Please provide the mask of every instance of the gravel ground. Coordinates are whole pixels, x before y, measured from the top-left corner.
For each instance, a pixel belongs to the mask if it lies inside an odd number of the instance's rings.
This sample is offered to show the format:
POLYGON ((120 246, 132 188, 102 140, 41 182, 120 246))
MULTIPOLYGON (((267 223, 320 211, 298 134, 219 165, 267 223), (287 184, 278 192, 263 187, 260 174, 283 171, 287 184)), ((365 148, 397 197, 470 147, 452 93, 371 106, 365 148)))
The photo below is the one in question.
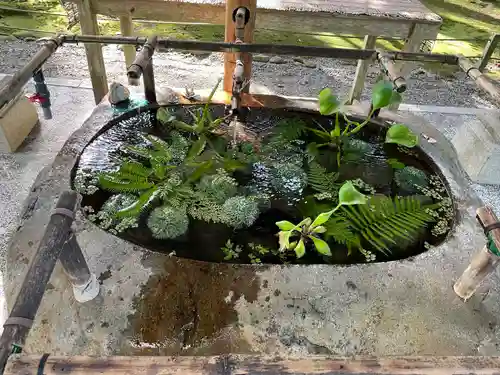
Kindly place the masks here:
MULTIPOLYGON (((314 96, 324 87, 330 87, 343 96, 347 94, 354 77, 356 65, 355 61, 319 58, 296 61, 290 57, 275 57, 270 60, 278 63, 254 62, 253 83, 270 92, 289 95, 314 96)), ((404 103, 415 104, 466 107, 493 107, 486 97, 464 73, 460 72, 444 75, 431 73, 417 66, 408 80, 409 89, 404 98, 404 103)), ((215 84, 218 78, 223 72, 222 55, 217 53, 198 55, 171 52, 154 54, 155 76, 158 83, 167 84, 173 87, 207 88, 215 84)), ((54 54, 45 66, 46 77, 57 77, 89 79, 84 47, 80 45, 65 45, 54 54)), ((25 64, 38 48, 36 43, 18 40, 12 41, 0 41, 0 73, 12 74, 25 64)), ((123 54, 115 44, 103 47, 109 83, 114 80, 121 81, 125 80, 125 74, 123 54)), ((380 72, 380 67, 374 63, 369 69, 367 84, 362 99, 368 99, 371 86, 380 72)))

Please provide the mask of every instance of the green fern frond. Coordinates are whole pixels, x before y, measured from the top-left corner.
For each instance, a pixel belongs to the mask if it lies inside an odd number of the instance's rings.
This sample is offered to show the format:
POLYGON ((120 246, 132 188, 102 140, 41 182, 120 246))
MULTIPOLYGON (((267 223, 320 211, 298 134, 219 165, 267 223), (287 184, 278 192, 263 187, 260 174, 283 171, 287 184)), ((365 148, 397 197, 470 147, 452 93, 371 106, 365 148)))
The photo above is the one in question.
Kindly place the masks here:
POLYGON ((160 157, 165 160, 168 161, 172 159, 170 148, 168 143, 157 137, 153 135, 150 134, 142 136, 153 145, 154 150, 153 155, 157 157, 160 157))
POLYGON ((151 169, 146 167, 141 163, 134 161, 124 161, 120 166, 119 172, 127 175, 139 177, 147 177, 151 175, 151 169))
POLYGON ((139 146, 127 145, 129 146, 125 146, 125 150, 137 156, 139 156, 143 158, 148 159, 152 156, 153 150, 151 150, 147 148, 139 146))
POLYGON ((344 206, 341 209, 346 218, 349 220, 355 233, 357 233, 365 240, 372 245, 374 249, 386 254, 390 251, 390 247, 395 246, 405 241, 415 241, 421 232, 427 225, 436 220, 428 212, 428 207, 422 205, 419 199, 414 196, 392 198, 384 197, 373 197, 366 205, 344 206))
POLYGON ((145 192, 136 200, 133 203, 117 212, 116 216, 121 218, 124 217, 132 217, 137 216, 143 212, 151 208, 153 203, 158 196, 158 190, 155 186, 145 192))
POLYGON ((129 180, 121 178, 117 172, 113 173, 103 173, 99 175, 99 184, 103 189, 115 192, 139 192, 153 187, 153 184, 145 179, 129 180))
POLYGON ((350 253, 352 248, 359 248, 361 245, 359 236, 354 232, 350 222, 345 218, 341 216, 333 216, 323 225, 326 229, 324 235, 327 239, 331 238, 336 242, 347 246, 350 253))
POLYGON ((336 182, 340 174, 332 172, 327 172, 327 170, 317 162, 311 162, 309 165, 309 169, 307 177, 308 179, 308 185, 315 190, 319 192, 330 192, 336 189, 336 182))
POLYGON ((273 129, 272 134, 271 143, 278 142, 288 142, 296 140, 300 138, 305 132, 307 127, 305 122, 300 119, 294 118, 282 119, 284 120, 279 121, 273 129))

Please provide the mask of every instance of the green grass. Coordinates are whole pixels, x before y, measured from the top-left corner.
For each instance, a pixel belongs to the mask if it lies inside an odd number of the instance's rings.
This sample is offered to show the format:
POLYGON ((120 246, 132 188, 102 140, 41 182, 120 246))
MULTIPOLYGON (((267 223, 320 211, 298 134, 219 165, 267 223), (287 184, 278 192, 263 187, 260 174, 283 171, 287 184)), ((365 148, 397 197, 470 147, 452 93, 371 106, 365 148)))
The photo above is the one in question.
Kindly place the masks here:
MULTIPOLYGON (((427 7, 441 16, 444 22, 438 38, 454 39, 475 38, 471 41, 446 41, 436 42, 433 52, 440 53, 459 53, 469 56, 480 55, 486 42, 481 39, 486 39, 493 33, 500 33, 500 0, 421 0, 427 7)), ((42 31, 38 35, 46 35, 43 31, 67 32, 67 21, 65 17, 58 17, 36 14, 19 13, 0 10, 0 33, 18 35, 37 34, 32 32, 22 30, 16 32, 9 28, 15 27, 42 31)), ((363 39, 355 39, 326 34, 312 35, 286 33, 264 30, 256 30, 254 41, 264 43, 274 43, 353 48, 361 48, 363 39)), ((157 34, 172 38, 217 41, 223 40, 224 30, 223 26, 197 25, 151 24, 143 24, 135 23, 135 30, 138 35, 146 35, 157 34)), ((49 0, 5 1, 0 0, 0 5, 52 12, 63 12, 58 0, 49 0)), ((114 21, 99 21, 101 33, 113 35, 119 31, 119 23, 114 21)), ((378 47, 389 49, 399 49, 403 43, 396 41, 378 41, 378 47)), ((500 58, 500 51, 496 51, 494 57, 500 58)), ((80 31, 76 27, 70 31, 76 33, 80 31)))

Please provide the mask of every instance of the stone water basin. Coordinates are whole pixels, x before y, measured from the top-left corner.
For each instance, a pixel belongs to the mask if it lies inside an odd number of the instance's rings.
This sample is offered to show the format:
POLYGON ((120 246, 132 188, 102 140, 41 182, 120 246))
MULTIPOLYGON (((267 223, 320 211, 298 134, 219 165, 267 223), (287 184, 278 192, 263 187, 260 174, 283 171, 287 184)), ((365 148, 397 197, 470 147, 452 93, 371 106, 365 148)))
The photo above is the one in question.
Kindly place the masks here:
MULTIPOLYGON (((419 247, 413 256, 397 260, 366 263, 358 261, 348 265, 335 265, 309 261, 304 264, 237 264, 195 260, 171 255, 149 243, 142 243, 102 230, 79 211, 75 226, 78 241, 88 260, 91 270, 97 274, 101 283, 101 294, 93 301, 81 305, 73 300, 71 288, 61 268, 56 267, 24 350, 30 352, 76 355, 218 355, 230 353, 263 353, 285 355, 333 354, 342 355, 476 355, 482 347, 494 345, 500 307, 495 274, 488 282, 488 293, 479 293, 465 304, 454 295, 452 285, 468 264, 472 252, 484 245, 484 236, 474 219, 474 210, 482 204, 471 189, 449 142, 431 125, 418 118, 383 111, 376 123, 382 125, 389 121, 407 124, 416 134, 423 134, 437 141, 433 144, 421 139, 420 147, 427 171, 439 175, 453 201, 455 212, 453 225, 446 237, 438 240, 429 250, 419 247)), ((61 191, 71 188, 75 170, 89 146, 104 133, 114 111, 107 105, 102 103, 69 139, 51 166, 42 171, 35 182, 22 214, 20 225, 9 249, 5 282, 7 302, 11 305, 42 235, 50 213, 61 191)), ((362 108, 352 107, 354 117, 363 112, 362 108)))

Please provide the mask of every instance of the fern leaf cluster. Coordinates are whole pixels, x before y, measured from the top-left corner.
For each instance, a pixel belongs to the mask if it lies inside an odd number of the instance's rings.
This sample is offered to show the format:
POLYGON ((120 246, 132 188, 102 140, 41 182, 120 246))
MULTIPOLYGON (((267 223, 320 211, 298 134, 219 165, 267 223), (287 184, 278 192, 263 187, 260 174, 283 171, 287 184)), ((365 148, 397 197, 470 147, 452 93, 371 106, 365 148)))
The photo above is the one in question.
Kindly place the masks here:
POLYGON ((435 220, 433 216, 428 213, 428 206, 424 206, 418 198, 414 196, 398 197, 392 199, 388 197, 372 197, 367 205, 342 206, 342 212, 350 223, 354 233, 358 233, 359 237, 369 243, 374 249, 383 253, 387 254, 392 246, 396 246, 403 241, 415 241, 418 237, 422 229, 435 220))
POLYGON ((326 168, 325 168, 318 163, 313 161, 309 164, 309 168, 307 176, 309 186, 315 190, 321 193, 326 193, 338 190, 336 182, 340 174, 332 172, 327 172, 326 168))
POLYGON ((290 118, 288 119, 284 119, 278 122, 273 129, 271 137, 269 143, 274 144, 284 144, 299 139, 306 131, 307 127, 305 122, 300 119, 294 118, 290 118))

